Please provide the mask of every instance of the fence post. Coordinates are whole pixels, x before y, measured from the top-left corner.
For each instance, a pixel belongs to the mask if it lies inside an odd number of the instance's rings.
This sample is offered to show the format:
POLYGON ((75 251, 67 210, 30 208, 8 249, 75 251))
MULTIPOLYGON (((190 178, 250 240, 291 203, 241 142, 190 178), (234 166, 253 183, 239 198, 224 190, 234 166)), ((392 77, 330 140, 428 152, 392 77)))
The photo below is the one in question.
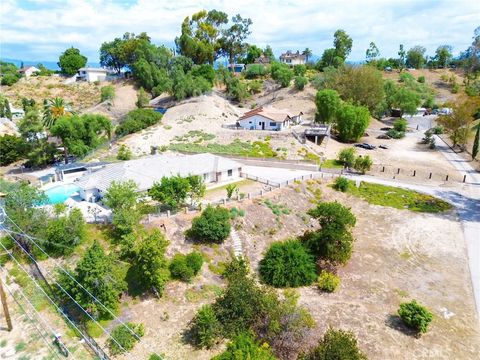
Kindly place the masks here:
POLYGON ((432 172, 430 172, 429 177, 430 180, 432 177, 432 172))
POLYGON ((313 179, 313 174, 310 174, 310 179, 313 179))
POLYGON ((413 173, 413 177, 417 176, 416 175, 416 170, 414 170, 413 173))
POLYGON ((466 175, 464 175, 463 178, 463 183, 467 182, 466 181, 466 175))
POLYGON ((385 166, 383 166, 382 171, 383 172, 385 172, 385 166))
POLYGON ((301 178, 303 182, 304 179, 304 175, 303 174, 301 178))
POLYGON ((398 174, 400 174, 400 168, 398 168, 397 173, 398 174))
POLYGON ((248 199, 251 199, 251 193, 248 193, 247 196, 248 199))
POLYGON ((448 181, 449 177, 449 175, 447 173, 445 181, 448 181))
POLYGON ((286 184, 288 187, 289 183, 289 180, 286 180, 286 184))
POLYGON ((167 218, 169 218, 171 214, 169 209, 168 211, 167 209, 167 218))
POLYGON ((264 192, 262 188, 260 191, 260 196, 264 196, 263 195, 264 192))
POLYGON ((269 185, 269 181, 268 178, 266 184, 269 185))

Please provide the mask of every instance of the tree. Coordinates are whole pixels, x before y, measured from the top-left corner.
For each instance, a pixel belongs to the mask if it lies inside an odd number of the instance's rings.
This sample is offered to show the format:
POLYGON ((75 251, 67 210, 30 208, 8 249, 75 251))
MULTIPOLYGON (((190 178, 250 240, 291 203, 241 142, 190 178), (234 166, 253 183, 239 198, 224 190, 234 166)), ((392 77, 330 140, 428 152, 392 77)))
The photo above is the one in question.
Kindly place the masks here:
POLYGON ((149 192, 149 195, 155 200, 173 209, 177 209, 181 206, 185 204, 187 198, 191 190, 191 185, 189 179, 176 175, 178 176, 166 177, 162 177, 161 182, 155 182, 149 192))
POLYGON ((15 64, 6 62, 0 61, 0 74, 2 74, 2 76, 0 84, 3 85, 10 86, 17 82, 21 77, 21 73, 18 73, 18 69, 16 65, 15 64))
POLYGON ((351 51, 352 46, 353 42, 351 38, 343 29, 338 29, 334 34, 334 43, 335 53, 336 55, 344 60, 347 58, 351 51))
POLYGON ((242 332, 235 336, 231 342, 227 345, 227 349, 219 355, 215 356, 212 360, 237 360, 241 359, 270 360, 275 360, 276 358, 268 347, 268 346, 258 344, 255 340, 253 334, 246 332, 242 332))
MULTIPOLYGON (((68 277, 62 273, 60 277, 60 282, 67 292, 73 296, 77 302, 93 316, 102 319, 107 319, 111 318, 111 313, 107 310, 114 311, 118 308, 120 293, 124 291, 126 287, 123 279, 119 278, 113 267, 112 258, 105 253, 99 242, 95 240, 78 262, 72 276, 91 294, 96 297, 98 301, 94 300, 86 291, 68 277)), ((68 298, 64 298, 68 304, 72 301, 68 298)))
POLYGON ((199 217, 194 218, 192 222, 192 227, 188 231, 188 236, 192 237, 196 241, 212 243, 221 243, 229 236, 231 228, 230 219, 230 214, 227 209, 220 207, 213 207, 209 205, 202 213, 199 217))
POLYGON ((420 333, 426 333, 428 328, 429 323, 433 320, 433 314, 428 311, 425 307, 417 303, 415 299, 410 302, 406 303, 401 303, 399 308, 398 313, 403 322, 410 328, 414 329, 420 333))
POLYGON ((249 45, 247 48, 246 52, 246 56, 244 60, 245 64, 253 64, 257 58, 258 58, 262 55, 263 51, 263 50, 255 45, 249 45))
POLYGON ((206 188, 206 186, 204 182, 202 177, 198 175, 191 175, 187 177, 187 179, 190 185, 190 190, 187 196, 191 198, 192 203, 198 202, 201 198, 205 196, 206 188))
POLYGON ((291 84, 290 83, 293 78, 294 74, 293 72, 288 65, 276 62, 272 63, 270 70, 271 70, 271 72, 272 78, 278 82, 279 82, 282 87, 287 87, 291 84))
POLYGON ((479 150, 480 134, 480 124, 477 124, 476 128, 476 132, 472 149, 472 159, 475 159, 477 155, 479 150))
POLYGON ((272 47, 271 46, 267 44, 264 50, 263 51, 264 56, 270 59, 271 62, 275 60, 275 58, 272 47))
POLYGON ((43 117, 44 125, 48 130, 53 126, 58 119, 64 116, 69 116, 73 113, 69 110, 70 104, 66 103, 63 98, 56 97, 52 99, 46 99, 44 102, 43 117))
POLYGON ((367 108, 363 106, 357 106, 346 103, 341 106, 337 112, 336 117, 336 128, 338 132, 340 140, 345 142, 358 141, 362 137, 370 122, 370 114, 367 108))
POLYGON ((395 92, 392 97, 390 101, 393 108, 396 108, 400 110, 401 115, 406 114, 413 115, 417 113, 418 106, 421 105, 421 99, 419 95, 406 87, 399 87, 395 92))
POLYGON ((357 340, 352 332, 351 332, 329 328, 324 335, 317 346, 313 350, 306 354, 302 354, 299 358, 301 360, 367 360, 367 356, 361 352, 358 346, 357 340))
POLYGON ((165 253, 169 243, 159 229, 154 229, 151 233, 146 236, 140 243, 134 262, 135 269, 141 284, 147 289, 153 289, 160 295, 163 293, 164 287, 170 276, 167 259, 165 257, 165 253))
POLYGON ((349 209, 336 202, 331 202, 318 204, 316 208, 310 210, 308 214, 319 221, 321 228, 314 232, 308 232, 304 234, 301 240, 310 251, 322 259, 335 264, 345 264, 351 256, 354 240, 349 229, 355 225, 356 219, 349 209))
POLYGON ((221 326, 211 305, 207 304, 208 305, 203 305, 197 313, 194 319, 193 319, 190 331, 194 342, 197 347, 204 348, 211 348, 215 344, 217 340, 221 335, 221 326))
POLYGON ((376 59, 380 54, 379 50, 375 43, 374 42, 370 42, 369 47, 366 51, 366 59, 367 63, 373 63, 377 60, 376 59))
POLYGON ((120 123, 115 130, 115 133, 119 136, 123 136, 132 133, 137 132, 148 127, 158 123, 162 119, 163 115, 150 108, 144 108, 140 109, 136 109, 129 112, 126 116, 120 123))
POLYGON ((131 210, 135 208, 139 198, 138 191, 138 187, 136 183, 132 180, 128 180, 124 181, 112 181, 103 198, 104 204, 110 208, 114 212, 121 210, 131 210))
POLYGON ((9 101, 7 100, 9 99, 4 99, 4 113, 5 117, 11 120, 12 120, 12 114, 9 101))
POLYGON ((237 57, 243 53, 247 45, 244 41, 249 36, 251 32, 249 28, 253 21, 249 18, 244 19, 238 14, 232 17, 232 24, 229 28, 222 30, 222 36, 219 40, 221 47, 221 51, 229 60, 229 64, 233 65, 236 61, 237 57))
POLYGON ((356 155, 356 149, 353 147, 349 147, 341 150, 338 156, 338 161, 342 163, 343 164, 345 168, 352 168, 355 163, 356 155))
POLYGON ((344 63, 344 59, 338 55, 335 48, 331 48, 324 50, 324 51, 321 58, 317 64, 316 67, 317 65, 318 70, 322 70, 325 68, 330 67, 339 68, 344 63))
POLYGON ((138 338, 144 337, 144 328, 143 324, 135 324, 129 322, 129 323, 117 325, 111 332, 111 336, 108 340, 108 345, 112 354, 117 355, 133 349, 135 345, 139 340, 138 338), (132 332, 137 335, 138 336, 133 336, 132 332))
POLYGON ((132 152, 131 151, 126 145, 122 144, 118 150, 116 158, 123 161, 130 160, 132 156, 132 152))
POLYGON ((416 69, 418 69, 422 68, 422 67, 425 62, 425 57, 426 48, 418 45, 408 50, 406 60, 408 65, 416 69))
POLYGON ((137 100, 136 104, 137 108, 142 108, 148 105, 150 99, 149 98, 149 97, 143 88, 142 86, 137 93, 137 100))
POLYGON ((53 256, 63 256, 72 254, 74 251, 76 246, 82 243, 86 235, 86 223, 80 210, 76 208, 72 209, 68 214, 66 211, 66 207, 62 204, 62 206, 56 205, 54 217, 48 220, 45 226, 42 236, 45 243, 45 248, 48 253, 53 256))
POLYGON ((404 48, 403 44, 400 44, 398 53, 399 57, 398 62, 400 71, 402 71, 405 66, 406 56, 406 52, 404 49, 404 48))
POLYGON ((10 164, 23 158, 25 154, 26 148, 26 144, 23 138, 18 136, 6 134, 0 137, 0 166, 6 166, 10 164))
POLYGON ((436 49, 436 53, 435 60, 437 61, 438 65, 444 68, 446 68, 449 62, 452 58, 453 57, 452 52, 453 48, 449 45, 441 45, 436 49))
POLYGON ((348 66, 344 66, 336 72, 332 80, 332 88, 336 90, 340 96, 345 101, 349 101, 356 105, 362 105, 367 107, 372 115, 385 97, 384 90, 384 83, 381 72, 372 66, 362 66, 356 67, 348 66))
POLYGON ((312 50, 311 49, 307 47, 302 53, 305 57, 306 59, 306 61, 304 62, 308 63, 309 59, 313 54, 312 50))
POLYGON ((315 102, 317 109, 315 116, 315 121, 329 124, 335 121, 337 111, 338 111, 341 105, 341 100, 338 93, 334 90, 329 89, 325 89, 317 92, 315 102))
POLYGON ((87 61, 87 57, 83 56, 78 49, 72 47, 64 51, 61 55, 60 54, 58 65, 63 73, 71 76, 76 74, 80 68, 85 67, 87 61))
POLYGON ((285 242, 277 242, 272 244, 267 251, 264 257, 260 262, 259 267, 259 271, 263 282, 276 287, 296 287, 309 285, 315 281, 317 276, 314 259, 297 240, 289 240, 285 242))
POLYGON ((439 124, 443 126, 448 134, 453 143, 454 146, 458 146, 463 150, 465 150, 468 139, 476 110, 478 108, 475 99, 467 98, 466 99, 462 99, 451 105, 452 110, 450 114, 439 116, 437 120, 439 124))
POLYGON ((370 167, 374 164, 370 156, 366 155, 367 156, 358 156, 355 160, 354 166, 353 166, 355 170, 359 171, 362 174, 364 174, 372 168, 370 167))

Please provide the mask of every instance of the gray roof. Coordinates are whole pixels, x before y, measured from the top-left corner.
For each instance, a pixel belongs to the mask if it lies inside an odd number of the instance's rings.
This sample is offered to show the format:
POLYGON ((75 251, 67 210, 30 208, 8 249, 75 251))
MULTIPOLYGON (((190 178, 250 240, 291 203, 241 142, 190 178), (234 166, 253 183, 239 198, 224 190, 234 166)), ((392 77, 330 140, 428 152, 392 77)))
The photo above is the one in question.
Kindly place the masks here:
POLYGON ((73 163, 65 164, 61 164, 55 167, 56 172, 57 171, 62 171, 76 169, 84 168, 99 167, 109 164, 108 162, 97 162, 85 163, 75 162, 73 163))
POLYGON ((120 181, 133 180, 138 186, 139 191, 145 191, 151 188, 154 182, 161 180, 162 177, 168 177, 178 175, 182 176, 195 175, 201 175, 213 172, 221 172, 241 167, 242 165, 235 161, 207 153, 202 154, 188 155, 158 155, 107 165, 102 169, 82 176, 75 185, 84 190, 97 189, 105 192, 113 181, 120 181))

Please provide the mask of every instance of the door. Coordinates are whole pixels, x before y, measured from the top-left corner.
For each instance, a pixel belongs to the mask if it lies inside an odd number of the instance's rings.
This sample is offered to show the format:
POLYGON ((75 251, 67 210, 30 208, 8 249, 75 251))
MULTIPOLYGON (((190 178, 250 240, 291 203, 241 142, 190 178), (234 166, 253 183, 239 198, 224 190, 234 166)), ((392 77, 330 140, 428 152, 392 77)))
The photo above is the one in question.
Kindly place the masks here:
POLYGON ((265 130, 265 122, 261 122, 262 128, 262 130, 265 130))

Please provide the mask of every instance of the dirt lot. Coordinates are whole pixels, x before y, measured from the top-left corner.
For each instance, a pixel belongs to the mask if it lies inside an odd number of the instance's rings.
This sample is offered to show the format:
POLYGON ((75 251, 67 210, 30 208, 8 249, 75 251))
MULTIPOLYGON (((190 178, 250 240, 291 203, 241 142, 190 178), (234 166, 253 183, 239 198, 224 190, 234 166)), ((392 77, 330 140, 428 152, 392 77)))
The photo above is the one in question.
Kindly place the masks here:
MULTIPOLYGON (((342 281, 340 289, 334 294, 322 294, 313 286, 300 289, 300 302, 309 308, 317 323, 311 342, 318 340, 329 325, 353 331, 358 337, 361 347, 371 359, 476 359, 480 349, 480 331, 475 311, 463 235, 454 211, 441 215, 428 215, 370 205, 363 201, 332 190, 315 182, 308 182, 267 194, 272 202, 286 205, 291 213, 276 217, 268 207, 259 200, 243 202, 240 207, 246 211, 246 217, 237 219, 236 227, 252 266, 255 270, 263 253, 271 242, 295 236, 316 225, 305 215, 305 211, 312 207, 313 193, 319 187, 323 193, 322 200, 337 200, 352 207, 358 221, 354 231, 356 241, 354 254, 348 265, 338 271, 342 281), (435 318, 428 333, 420 338, 414 337, 399 321, 395 314, 399 304, 416 298, 434 313, 435 318)), ((208 359, 223 349, 224 344, 211 350, 195 350, 182 342, 182 334, 198 308, 203 304, 213 301, 223 284, 221 277, 211 270, 222 261, 226 261, 231 247, 229 239, 220 247, 197 247, 185 240, 183 232, 189 225, 193 215, 183 215, 166 220, 167 236, 172 241, 168 251, 169 257, 178 251, 186 253, 196 247, 207 255, 210 265, 204 265, 201 275, 190 284, 172 282, 167 286, 166 295, 161 299, 132 300, 122 313, 122 318, 144 323, 147 330, 143 343, 132 352, 129 358, 139 358, 149 349, 165 353, 167 359, 208 359)))

